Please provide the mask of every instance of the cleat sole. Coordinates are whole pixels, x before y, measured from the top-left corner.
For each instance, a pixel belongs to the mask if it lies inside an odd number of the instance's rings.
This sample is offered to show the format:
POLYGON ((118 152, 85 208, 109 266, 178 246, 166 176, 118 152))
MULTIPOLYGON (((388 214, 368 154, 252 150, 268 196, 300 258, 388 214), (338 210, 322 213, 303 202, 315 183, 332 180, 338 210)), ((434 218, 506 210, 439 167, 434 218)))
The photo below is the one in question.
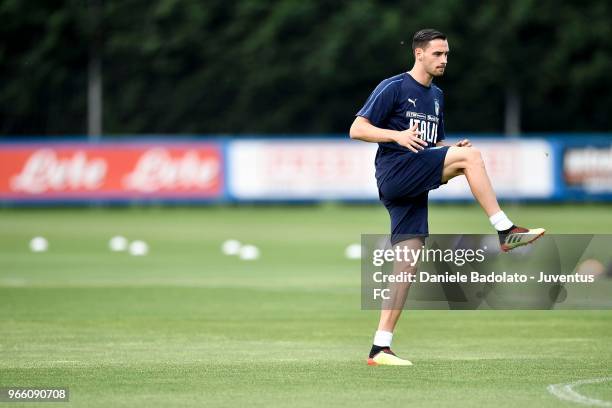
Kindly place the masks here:
POLYGON ((547 232, 545 231, 544 231, 539 234, 538 234, 533 238, 526 242, 511 246, 506 244, 502 244, 501 246, 501 250, 506 253, 518 247, 527 245, 532 243, 541 237, 547 232))

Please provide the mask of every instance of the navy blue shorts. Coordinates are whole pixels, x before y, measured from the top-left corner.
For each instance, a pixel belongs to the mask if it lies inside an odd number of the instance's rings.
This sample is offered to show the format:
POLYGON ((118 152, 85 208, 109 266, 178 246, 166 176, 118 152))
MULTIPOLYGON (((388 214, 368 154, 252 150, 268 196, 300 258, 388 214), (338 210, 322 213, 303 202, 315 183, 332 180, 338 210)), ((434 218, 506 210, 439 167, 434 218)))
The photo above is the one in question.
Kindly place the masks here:
POLYGON ((424 237, 428 236, 428 192, 439 187, 442 183, 442 177, 445 157, 448 151, 448 146, 424 149, 416 153, 401 151, 379 150, 376 159, 376 175, 380 198, 390 214, 391 224, 391 243, 394 244, 416 236, 424 237))

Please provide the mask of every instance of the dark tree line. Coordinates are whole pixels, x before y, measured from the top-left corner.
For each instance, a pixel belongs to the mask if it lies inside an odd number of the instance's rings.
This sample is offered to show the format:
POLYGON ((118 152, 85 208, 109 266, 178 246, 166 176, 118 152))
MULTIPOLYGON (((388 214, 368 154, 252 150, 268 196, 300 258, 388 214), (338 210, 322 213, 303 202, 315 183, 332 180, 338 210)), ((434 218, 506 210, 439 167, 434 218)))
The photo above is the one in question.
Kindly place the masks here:
POLYGON ((504 110, 510 94, 518 95, 523 132, 610 131, 612 127, 612 23, 612 3, 605 1, 516 0, 511 2, 432 0, 427 2, 370 0, 358 1, 241 0, 234 2, 218 0, 102 0, 96 25, 90 12, 91 0, 1 0, 0 11, 0 135, 85 134, 87 127, 87 89, 89 52, 97 53, 102 60, 104 132, 108 134, 152 133, 346 133, 355 113, 380 80, 410 68, 412 61, 410 42, 413 32, 424 27, 435 27, 448 34, 451 52, 446 76, 437 82, 445 90, 447 132, 503 132, 504 110))

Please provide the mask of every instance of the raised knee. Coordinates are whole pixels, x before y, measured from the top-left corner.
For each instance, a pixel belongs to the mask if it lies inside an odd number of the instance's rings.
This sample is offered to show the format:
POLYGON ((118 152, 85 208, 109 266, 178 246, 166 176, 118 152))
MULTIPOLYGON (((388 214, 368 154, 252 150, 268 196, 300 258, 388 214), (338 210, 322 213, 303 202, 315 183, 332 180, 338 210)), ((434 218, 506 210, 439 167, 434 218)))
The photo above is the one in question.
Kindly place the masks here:
POLYGON ((477 148, 471 147, 467 148, 466 149, 466 160, 469 165, 476 165, 478 166, 483 165, 483 161, 481 152, 477 148))

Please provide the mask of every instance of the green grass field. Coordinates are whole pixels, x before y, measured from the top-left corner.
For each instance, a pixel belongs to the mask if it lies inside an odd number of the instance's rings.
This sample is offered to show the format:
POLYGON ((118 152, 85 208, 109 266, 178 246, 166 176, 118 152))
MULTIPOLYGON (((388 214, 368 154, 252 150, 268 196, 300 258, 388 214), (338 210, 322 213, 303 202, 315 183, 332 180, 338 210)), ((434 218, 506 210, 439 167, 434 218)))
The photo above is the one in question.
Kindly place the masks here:
MULTIPOLYGON (((340 407, 471 406, 532 407, 581 406, 558 399, 547 391, 547 385, 612 376, 612 311, 406 311, 394 338, 394 350, 414 362, 414 367, 369 367, 364 364, 377 319, 377 312, 360 310, 360 262, 344 259, 344 247, 359 240, 362 233, 387 233, 388 219, 383 207, 327 207, 62 209, 0 210, 0 386, 69 386, 70 402, 52 406, 91 407, 245 406, 340 407), (149 242, 152 251, 145 258, 110 252, 106 247, 110 237, 117 234, 149 242), (249 262, 222 255, 220 245, 228 237, 260 246, 261 259, 249 262), (50 242, 49 252, 32 254, 27 243, 35 235, 45 236, 50 242)), ((611 206, 507 206, 505 211, 522 224, 544 226, 552 233, 612 233, 611 206)), ((430 230, 437 233, 490 232, 488 221, 476 206, 438 205, 431 208, 430 230)), ((612 401, 611 381, 581 386, 578 392, 603 401, 612 401)), ((17 407, 40 406, 21 402, 17 407)))

